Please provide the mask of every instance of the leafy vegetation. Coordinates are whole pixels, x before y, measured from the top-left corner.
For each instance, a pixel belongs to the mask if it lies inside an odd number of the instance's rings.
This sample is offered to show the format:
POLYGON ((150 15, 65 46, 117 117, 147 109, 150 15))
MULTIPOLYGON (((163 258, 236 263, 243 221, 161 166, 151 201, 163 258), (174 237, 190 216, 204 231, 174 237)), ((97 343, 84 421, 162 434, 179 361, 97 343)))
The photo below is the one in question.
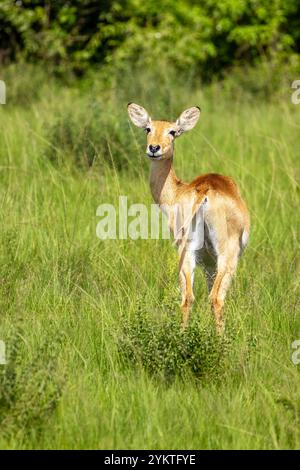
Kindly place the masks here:
POLYGON ((299 367, 291 362, 293 340, 299 339, 300 326, 299 279, 300 270, 299 245, 299 107, 291 103, 291 83, 300 76, 300 6, 297 0, 225 0, 221 2, 185 0, 101 0, 1 0, 0 5, 0 79, 6 82, 7 104, 0 107, 0 209, 2 224, 0 235, 0 340, 6 343, 7 364, 0 364, 0 449, 64 448, 233 449, 294 449, 300 446, 299 367), (230 175, 237 181, 250 209, 252 221, 251 238, 226 304, 226 333, 223 339, 216 336, 203 275, 197 271, 194 309, 189 327, 183 332, 180 325, 177 255, 169 240, 99 240, 96 235, 98 205, 109 202, 118 208, 119 196, 126 195, 129 203, 152 204, 148 183, 148 164, 144 156, 145 135, 128 123, 126 104, 132 100, 144 105, 155 118, 175 119, 186 106, 201 105, 201 121, 193 131, 176 142, 175 169, 185 181, 207 171, 230 175))
POLYGON ((59 334, 52 338, 44 336, 41 340, 45 343, 40 345, 38 340, 33 352, 30 354, 27 348, 24 348, 24 339, 15 321, 13 336, 6 338, 9 346, 6 366, 0 368, 0 420, 2 437, 8 440, 13 439, 20 432, 27 436, 39 435, 47 423, 47 421, 56 408, 62 393, 63 381, 63 373, 57 374, 57 363, 60 353, 60 347, 59 334), (28 362, 26 352, 32 356, 28 362))
MULTIPOLYGON (((157 317, 153 311, 148 309, 148 305, 138 306, 137 311, 133 316, 124 319, 124 325, 120 343, 120 352, 125 359, 134 364, 138 364, 157 379, 161 377, 167 380, 173 380, 177 377, 188 377, 190 373, 202 382, 215 380, 219 379, 226 363, 226 356, 228 344, 227 339, 223 343, 217 336, 213 327, 209 328, 203 328, 199 319, 190 324, 188 329, 183 331, 180 327, 178 315, 174 315, 174 306, 178 300, 175 295, 173 301, 169 308, 163 303, 164 314, 157 317)), ((174 286, 176 286, 177 279, 174 279, 174 286)))
POLYGON ((300 9, 298 0, 249 0, 245 1, 235 0, 211 1, 179 0, 175 2, 171 0, 149 0, 145 2, 141 0, 107 0, 99 2, 94 0, 77 0, 70 2, 59 0, 46 2, 42 0, 3 0, 0 4, 0 60, 4 62, 24 58, 28 61, 42 61, 61 73, 65 73, 68 68, 80 74, 88 69, 91 64, 111 65, 121 69, 137 62, 144 67, 157 68, 165 61, 180 70, 192 68, 205 79, 210 79, 216 74, 222 74, 226 68, 247 63, 255 63, 264 56, 276 62, 297 62, 300 48, 300 9))
POLYGON ((252 69, 204 87, 166 67, 157 77, 144 69, 132 80, 132 69, 104 83, 97 73, 88 72, 85 79, 65 87, 40 68, 19 64, 4 69, 9 99, 0 109, 1 140, 0 151, 0 183, 2 229, 0 235, 0 339, 6 342, 7 365, 0 365, 0 448, 186 448, 225 448, 294 449, 300 446, 299 366, 292 364, 292 342, 299 337, 299 217, 299 108, 291 103, 291 89, 285 76, 280 77, 273 96, 263 74, 272 76, 272 68, 252 69), (179 292, 177 286, 177 255, 169 240, 99 240, 96 236, 97 208, 100 203, 113 203, 117 208, 119 195, 128 195, 128 202, 152 204, 148 183, 148 163, 144 156, 144 134, 129 125, 125 105, 133 99, 147 107, 154 117, 175 118, 185 106, 201 104, 202 116, 197 128, 176 142, 175 167, 179 176, 188 181, 198 174, 212 171, 231 175, 237 180, 250 208, 252 220, 251 237, 226 305, 227 331, 221 343, 215 336, 204 278, 199 270, 196 274, 196 301, 190 326, 184 334, 180 329, 179 292))

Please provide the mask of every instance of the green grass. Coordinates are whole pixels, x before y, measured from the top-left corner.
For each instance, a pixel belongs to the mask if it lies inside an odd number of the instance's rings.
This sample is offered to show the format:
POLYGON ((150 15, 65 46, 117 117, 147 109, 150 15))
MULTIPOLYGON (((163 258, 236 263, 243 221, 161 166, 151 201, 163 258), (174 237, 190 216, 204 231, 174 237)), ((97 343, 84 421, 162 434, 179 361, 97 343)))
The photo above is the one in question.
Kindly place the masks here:
POLYGON ((19 87, 16 99, 9 100, 9 82, 7 104, 0 107, 0 180, 1 202, 0 263, 0 338, 6 342, 8 363, 0 366, 0 448, 47 448, 250 449, 300 448, 300 366, 293 365, 291 342, 300 338, 299 253, 299 188, 300 108, 291 104, 288 89, 285 97, 265 102, 244 93, 233 96, 216 85, 209 88, 181 87, 165 80, 157 92, 157 83, 131 83, 125 76, 121 89, 112 85, 106 89, 96 82, 79 90, 49 82, 39 96, 18 105, 19 87), (226 302, 227 333, 223 341, 216 339, 203 276, 199 269, 196 279, 196 300, 189 329, 181 333, 177 273, 177 255, 169 240, 121 240, 101 241, 96 236, 97 206, 105 201, 118 205, 119 195, 128 195, 128 202, 152 204, 148 183, 148 161, 143 157, 144 135, 128 125, 126 103, 133 100, 138 101, 159 117, 172 118, 188 105, 199 104, 204 112, 197 127, 176 142, 175 168, 179 176, 187 180, 199 174, 212 171, 230 175, 236 179, 251 211, 252 225, 250 243, 240 263, 237 276, 226 302))

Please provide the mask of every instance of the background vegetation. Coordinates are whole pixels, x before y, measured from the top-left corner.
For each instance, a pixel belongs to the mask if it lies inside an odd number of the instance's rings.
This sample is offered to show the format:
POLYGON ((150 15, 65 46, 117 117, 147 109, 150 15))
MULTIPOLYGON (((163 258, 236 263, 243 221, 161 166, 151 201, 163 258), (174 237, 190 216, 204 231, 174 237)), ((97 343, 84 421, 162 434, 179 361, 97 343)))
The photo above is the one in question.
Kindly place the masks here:
POLYGON ((0 206, 2 225, 0 233, 0 338, 7 344, 7 365, 0 365, 0 448, 167 448, 171 449, 294 448, 300 447, 300 368, 291 362, 292 342, 300 336, 299 303, 299 176, 299 107, 291 103, 291 81, 297 79, 299 55, 298 2, 280 1, 168 2, 147 1, 101 2, 51 2, 3 0, 0 4, 1 79, 7 83, 7 104, 0 107, 0 206), (226 305, 227 331, 223 340, 216 338, 202 272, 196 272, 196 300, 191 323, 185 333, 180 330, 179 294, 177 286, 177 255, 168 240, 99 240, 96 236, 97 206, 105 201, 118 205, 119 195, 127 195, 128 202, 152 204, 148 183, 148 163, 144 156, 144 134, 129 125, 125 106, 130 100, 143 104, 155 117, 174 118, 187 106, 199 104, 203 111, 198 127, 176 142, 175 168, 179 176, 187 180, 201 173, 213 171, 234 176, 249 206, 252 219, 251 238, 226 305))
POLYGON ((127 66, 138 62, 143 66, 158 67, 161 60, 173 65, 180 69, 193 66, 203 77, 211 79, 213 75, 223 73, 226 68, 236 64, 255 63, 264 56, 276 61, 288 61, 297 60, 300 49, 300 3, 296 0, 225 0, 218 2, 211 0, 182 0, 178 1, 138 0, 76 0, 71 2, 64 0, 2 0, 0 4, 0 61, 5 62, 22 57, 30 61, 41 61, 63 73, 68 68, 82 74, 91 64, 113 64, 114 68, 127 66))

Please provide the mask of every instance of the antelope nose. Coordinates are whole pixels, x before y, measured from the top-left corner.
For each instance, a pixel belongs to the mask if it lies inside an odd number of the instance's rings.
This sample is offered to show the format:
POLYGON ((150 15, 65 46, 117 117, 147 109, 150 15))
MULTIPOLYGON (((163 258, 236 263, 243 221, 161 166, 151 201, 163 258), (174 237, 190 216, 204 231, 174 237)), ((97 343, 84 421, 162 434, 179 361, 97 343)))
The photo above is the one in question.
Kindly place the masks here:
POLYGON ((151 153, 152 152, 154 154, 160 150, 160 145, 149 145, 149 149, 151 153))

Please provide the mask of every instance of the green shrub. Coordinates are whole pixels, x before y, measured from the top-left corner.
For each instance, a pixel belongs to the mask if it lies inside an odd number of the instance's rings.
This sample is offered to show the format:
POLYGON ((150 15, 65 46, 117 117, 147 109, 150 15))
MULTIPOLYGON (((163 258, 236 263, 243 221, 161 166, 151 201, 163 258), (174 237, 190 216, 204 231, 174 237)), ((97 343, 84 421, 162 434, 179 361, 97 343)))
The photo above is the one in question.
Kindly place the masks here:
POLYGON ((200 318, 194 318, 185 331, 181 328, 178 316, 171 312, 165 313, 158 317, 141 305, 135 315, 128 319, 123 319, 122 330, 120 334, 120 353, 124 359, 133 365, 141 364, 149 374, 170 379, 176 376, 184 376, 190 374, 201 380, 216 380, 222 374, 222 366, 226 358, 227 349, 230 343, 227 338, 222 339, 217 336, 213 327, 202 327, 200 318))
POLYGON ((62 393, 63 378, 58 372, 58 360, 62 343, 60 335, 48 337, 42 342, 29 359, 25 356, 31 356, 28 347, 23 342, 22 328, 15 325, 13 334, 6 338, 7 350, 7 364, 0 368, 0 427, 3 434, 8 437, 18 432, 26 432, 27 437, 33 429, 35 433, 40 432, 56 409, 62 393))
POLYGON ((219 88, 231 98, 236 101, 240 98, 244 100, 248 98, 250 100, 255 97, 265 101, 269 101, 280 97, 290 101, 291 89, 291 84, 299 74, 300 70, 300 64, 299 57, 294 55, 288 63, 284 64, 277 62, 270 62, 265 60, 255 66, 251 66, 247 65, 234 67, 224 75, 224 79, 216 84, 219 88))
POLYGON ((0 74, 0 80, 4 80, 6 85, 6 106, 12 106, 27 107, 33 104, 49 92, 49 88, 54 91, 56 82, 53 75, 49 75, 41 66, 20 62, 22 63, 11 64, 1 69, 0 74))
POLYGON ((92 0, 76 0, 69 4, 62 0, 52 2, 49 9, 43 0, 15 2, 11 0, 3 0, 0 4, 0 56, 3 62, 23 58, 30 61, 42 61, 63 75, 69 67, 81 74, 92 64, 113 64, 117 67, 125 63, 135 64, 139 62, 144 66, 157 69, 161 58, 181 71, 195 67, 205 79, 221 73, 226 68, 247 63, 255 63, 261 56, 274 57, 283 59, 292 52, 299 53, 300 46, 299 23, 299 3, 295 0, 279 0, 275 2, 271 0, 224 0, 220 2, 205 0, 198 2, 191 0, 165 1, 151 0, 145 2, 141 0, 118 0, 99 2, 92 0))
POLYGON ((75 108, 72 99, 67 102, 67 106, 58 113, 52 122, 45 124, 45 135, 48 142, 46 151, 46 155, 51 161, 56 163, 67 159, 79 167, 85 168, 93 165, 95 161, 104 162, 119 169, 126 167, 128 163, 128 147, 131 142, 129 129, 127 121, 116 115, 118 109, 109 109, 107 102, 94 101, 88 94, 80 100, 75 108))

